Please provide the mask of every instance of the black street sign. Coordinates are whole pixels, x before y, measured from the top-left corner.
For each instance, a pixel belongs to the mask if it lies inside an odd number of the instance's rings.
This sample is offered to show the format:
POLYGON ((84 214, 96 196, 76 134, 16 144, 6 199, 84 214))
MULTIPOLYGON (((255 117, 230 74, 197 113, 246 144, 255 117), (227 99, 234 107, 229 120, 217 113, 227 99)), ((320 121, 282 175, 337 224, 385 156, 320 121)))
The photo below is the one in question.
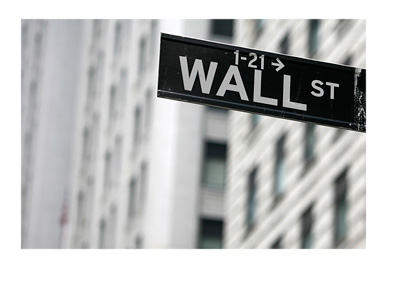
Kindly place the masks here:
POLYGON ((248 112, 348 129, 362 132, 366 132, 366 70, 347 66, 334 64, 224 44, 165 34, 161 34, 161 41, 158 86, 158 97, 166 98, 248 112))

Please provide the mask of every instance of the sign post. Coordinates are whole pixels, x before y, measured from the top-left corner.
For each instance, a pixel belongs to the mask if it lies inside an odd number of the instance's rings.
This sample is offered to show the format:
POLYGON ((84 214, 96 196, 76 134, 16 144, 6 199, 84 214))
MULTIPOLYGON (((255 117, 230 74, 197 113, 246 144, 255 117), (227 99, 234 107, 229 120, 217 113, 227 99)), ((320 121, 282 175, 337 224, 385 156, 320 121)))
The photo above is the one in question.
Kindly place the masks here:
POLYGON ((158 86, 158 97, 214 106, 282 118, 314 123, 339 128, 343 128, 366 133, 366 70, 347 66, 334 64, 224 44, 165 34, 161 34, 161 41, 158 86))

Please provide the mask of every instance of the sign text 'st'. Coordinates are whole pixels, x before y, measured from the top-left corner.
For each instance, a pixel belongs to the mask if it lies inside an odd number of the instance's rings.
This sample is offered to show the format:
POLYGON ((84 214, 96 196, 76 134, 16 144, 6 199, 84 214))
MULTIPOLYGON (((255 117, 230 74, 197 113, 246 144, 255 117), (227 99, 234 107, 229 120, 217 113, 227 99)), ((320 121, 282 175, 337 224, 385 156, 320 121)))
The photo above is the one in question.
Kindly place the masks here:
POLYGON ((158 87, 158 96, 178 100, 249 112, 349 129, 362 132, 366 132, 366 73, 365 69, 333 64, 295 57, 217 43, 165 34, 161 34, 161 42, 158 87))

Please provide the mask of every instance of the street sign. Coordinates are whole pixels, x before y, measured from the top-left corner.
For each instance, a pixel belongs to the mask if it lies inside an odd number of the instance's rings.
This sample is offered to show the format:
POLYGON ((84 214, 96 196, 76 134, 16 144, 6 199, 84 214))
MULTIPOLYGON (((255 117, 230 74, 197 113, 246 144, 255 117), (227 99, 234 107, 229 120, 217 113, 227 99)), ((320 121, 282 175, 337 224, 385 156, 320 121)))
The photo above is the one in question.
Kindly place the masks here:
POLYGON ((362 132, 366 132, 366 70, 347 66, 328 63, 307 59, 218 43, 166 34, 161 34, 161 41, 158 86, 158 97, 166 98, 242 111, 319 124, 362 132))

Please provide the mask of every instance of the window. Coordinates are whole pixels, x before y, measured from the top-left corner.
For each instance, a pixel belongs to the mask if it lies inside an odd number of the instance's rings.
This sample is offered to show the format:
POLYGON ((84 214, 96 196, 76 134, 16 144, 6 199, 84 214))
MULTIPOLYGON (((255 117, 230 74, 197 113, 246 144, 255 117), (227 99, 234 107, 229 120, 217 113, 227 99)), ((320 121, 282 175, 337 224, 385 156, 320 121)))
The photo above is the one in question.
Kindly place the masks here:
POLYGON ((264 19, 256 19, 254 20, 254 24, 255 34, 256 38, 258 38, 264 29, 266 25, 266 20, 264 19))
POLYGON ((349 29, 351 24, 352 20, 348 19, 341 19, 339 20, 338 21, 337 28, 337 32, 339 37, 342 38, 345 36, 349 29))
POLYGON ((39 59, 41 54, 42 44, 42 35, 38 33, 38 34, 35 35, 34 44, 34 57, 37 59, 39 59))
POLYGON ((28 171, 31 161, 32 149, 32 133, 28 131, 24 136, 24 148, 22 149, 23 155, 23 160, 24 164, 22 164, 22 166, 24 170, 24 176, 25 178, 28 177, 29 172, 28 171))
POLYGON ((204 249, 217 249, 222 248, 222 243, 223 237, 222 239, 223 229, 223 222, 219 220, 203 219, 202 219, 200 223, 200 231, 199 248, 204 249))
POLYGON ((313 244, 312 237, 312 227, 313 223, 312 210, 312 206, 310 206, 310 207, 306 209, 302 216, 302 223, 301 242, 301 248, 306 249, 308 249, 312 247, 312 242, 313 244))
POLYGON ((304 152, 304 159, 306 163, 306 168, 311 163, 314 158, 315 154, 315 143, 316 139, 315 130, 315 124, 309 123, 308 122, 305 126, 305 136, 304 141, 305 139, 304 152))
POLYGON ((96 90, 96 69, 92 66, 91 68, 90 66, 88 77, 88 88, 87 93, 88 101, 88 105, 91 104, 90 99, 92 99, 93 96, 95 96, 96 90))
POLYGON ((147 90, 145 104, 145 125, 147 138, 150 132, 151 119, 152 113, 152 92, 149 88, 149 90, 147 90))
POLYGON ((140 107, 136 107, 134 114, 134 124, 133 139, 134 149, 136 150, 138 147, 140 141, 141 133, 141 111, 140 107))
POLYGON ((284 37, 280 43, 280 53, 287 54, 289 53, 289 33, 287 33, 284 37))
POLYGON ((128 219, 132 219, 134 217, 135 211, 135 204, 136 198, 135 200, 136 192, 136 180, 132 178, 130 181, 129 185, 128 204, 128 219))
MULTIPOLYGON (((92 118, 91 141, 91 150, 92 154, 95 154, 98 146, 99 128, 99 115, 96 113, 94 113, 92 118)), ((95 163, 96 159, 96 156, 93 156, 93 160, 95 163)))
POLYGON ((343 60, 343 65, 349 65, 349 66, 351 65, 353 61, 353 57, 352 55, 348 55, 344 61, 343 60))
POLYGON ((142 236, 138 235, 137 234, 135 241, 135 247, 138 249, 142 249, 143 247, 143 240, 142 236))
POLYGON ((77 224, 78 226, 82 226, 84 225, 85 211, 85 196, 83 192, 81 190, 78 195, 78 199, 77 214, 77 224))
POLYGON ((271 246, 271 249, 281 249, 282 247, 281 243, 282 241, 282 236, 280 236, 280 238, 279 236, 271 246))
POLYGON ((28 105, 29 107, 29 113, 28 120, 30 123, 31 125, 34 120, 34 116, 36 109, 38 101, 37 96, 38 98, 38 87, 36 82, 34 81, 32 82, 31 82, 29 87, 30 89, 28 105))
POLYGON ((112 205, 110 209, 110 217, 109 230, 107 235, 109 236, 108 243, 110 248, 112 248, 116 247, 116 243, 117 225, 117 207, 114 205, 112 205))
POLYGON ((120 114, 123 114, 123 112, 125 109, 126 92, 127 88, 127 72, 125 68, 122 68, 120 72, 120 77, 118 90, 119 92, 119 98, 118 103, 119 101, 118 107, 120 114))
POLYGON ((91 154, 90 150, 91 142, 91 134, 90 130, 86 127, 84 129, 83 136, 83 140, 82 159, 82 165, 89 165, 90 161, 91 154))
POLYGON ((115 115, 116 101, 116 89, 114 85, 112 85, 110 89, 109 113, 109 121, 110 125, 113 120, 115 115))
POLYGON ((335 204, 334 227, 334 242, 337 247, 344 239, 346 235, 347 231, 347 224, 346 220, 347 212, 347 169, 345 169, 337 178, 335 181, 335 204))
POLYGON ((233 20, 231 19, 216 19, 211 21, 211 33, 216 36, 220 36, 231 37, 233 36, 233 20))
POLYGON ((99 240, 99 248, 106 248, 106 241, 107 227, 106 223, 104 219, 102 219, 100 223, 99 240))
POLYGON ((114 42, 114 56, 118 56, 121 51, 122 33, 122 26, 121 22, 118 21, 115 25, 114 42))
POLYGON ((283 194, 283 186, 285 174, 284 162, 285 158, 285 148, 284 150, 285 140, 286 134, 283 134, 279 139, 276 144, 275 149, 276 158, 275 162, 274 183, 274 193, 277 199, 278 198, 283 194))
POLYGON ((143 205, 145 201, 147 193, 147 165, 144 161, 141 165, 140 174, 140 201, 143 208, 143 205))
POLYGON ((93 20, 92 29, 92 41, 94 45, 98 45, 97 44, 100 38, 101 34, 101 20, 97 19, 95 20, 93 20))
POLYGON ((247 231, 249 231, 253 228, 256 218, 255 213, 256 215, 256 209, 257 205, 256 202, 257 184, 256 179, 257 181, 257 168, 254 168, 251 172, 249 176, 248 183, 247 205, 246 216, 246 221, 247 231))
POLYGON ((111 184, 110 172, 111 170, 111 155, 109 151, 108 150, 105 156, 105 160, 104 177, 104 187, 105 191, 109 189, 111 184))
POLYGON ((26 22, 22 20, 21 22, 22 22, 21 40, 21 46, 22 48, 26 48, 28 41, 28 29, 29 27, 27 22, 26 24, 26 22))
MULTIPOLYGON (((157 34, 158 28, 158 20, 153 19, 151 22, 150 31, 150 42, 151 40, 150 47, 150 51, 151 55, 153 55, 157 54, 158 40, 158 32, 157 34)), ((156 57, 152 56, 150 58, 151 64, 153 64, 156 57)))
POLYGON ((313 19, 309 21, 309 29, 308 48, 308 52, 310 57, 313 57, 315 54, 319 46, 319 36, 318 36, 320 24, 320 20, 314 19, 313 19))
POLYGON ((207 142, 205 148, 205 156, 203 170, 203 185, 207 187, 216 188, 220 188, 220 189, 224 188, 225 184, 226 168, 226 144, 219 143, 207 142))
POLYGON ((260 115, 256 114, 252 114, 250 115, 251 117, 251 129, 253 129, 259 124, 261 117, 260 115))
POLYGON ((140 41, 139 48, 139 57, 138 62, 139 66, 138 67, 138 71, 139 75, 141 75, 145 73, 146 69, 146 57, 147 45, 147 41, 145 37, 142 37, 140 41))
POLYGON ((122 157, 121 159, 122 153, 122 139, 120 135, 119 135, 115 138, 114 155, 115 156, 113 156, 115 160, 113 166, 113 170, 116 175, 117 179, 118 178, 121 171, 122 157))

